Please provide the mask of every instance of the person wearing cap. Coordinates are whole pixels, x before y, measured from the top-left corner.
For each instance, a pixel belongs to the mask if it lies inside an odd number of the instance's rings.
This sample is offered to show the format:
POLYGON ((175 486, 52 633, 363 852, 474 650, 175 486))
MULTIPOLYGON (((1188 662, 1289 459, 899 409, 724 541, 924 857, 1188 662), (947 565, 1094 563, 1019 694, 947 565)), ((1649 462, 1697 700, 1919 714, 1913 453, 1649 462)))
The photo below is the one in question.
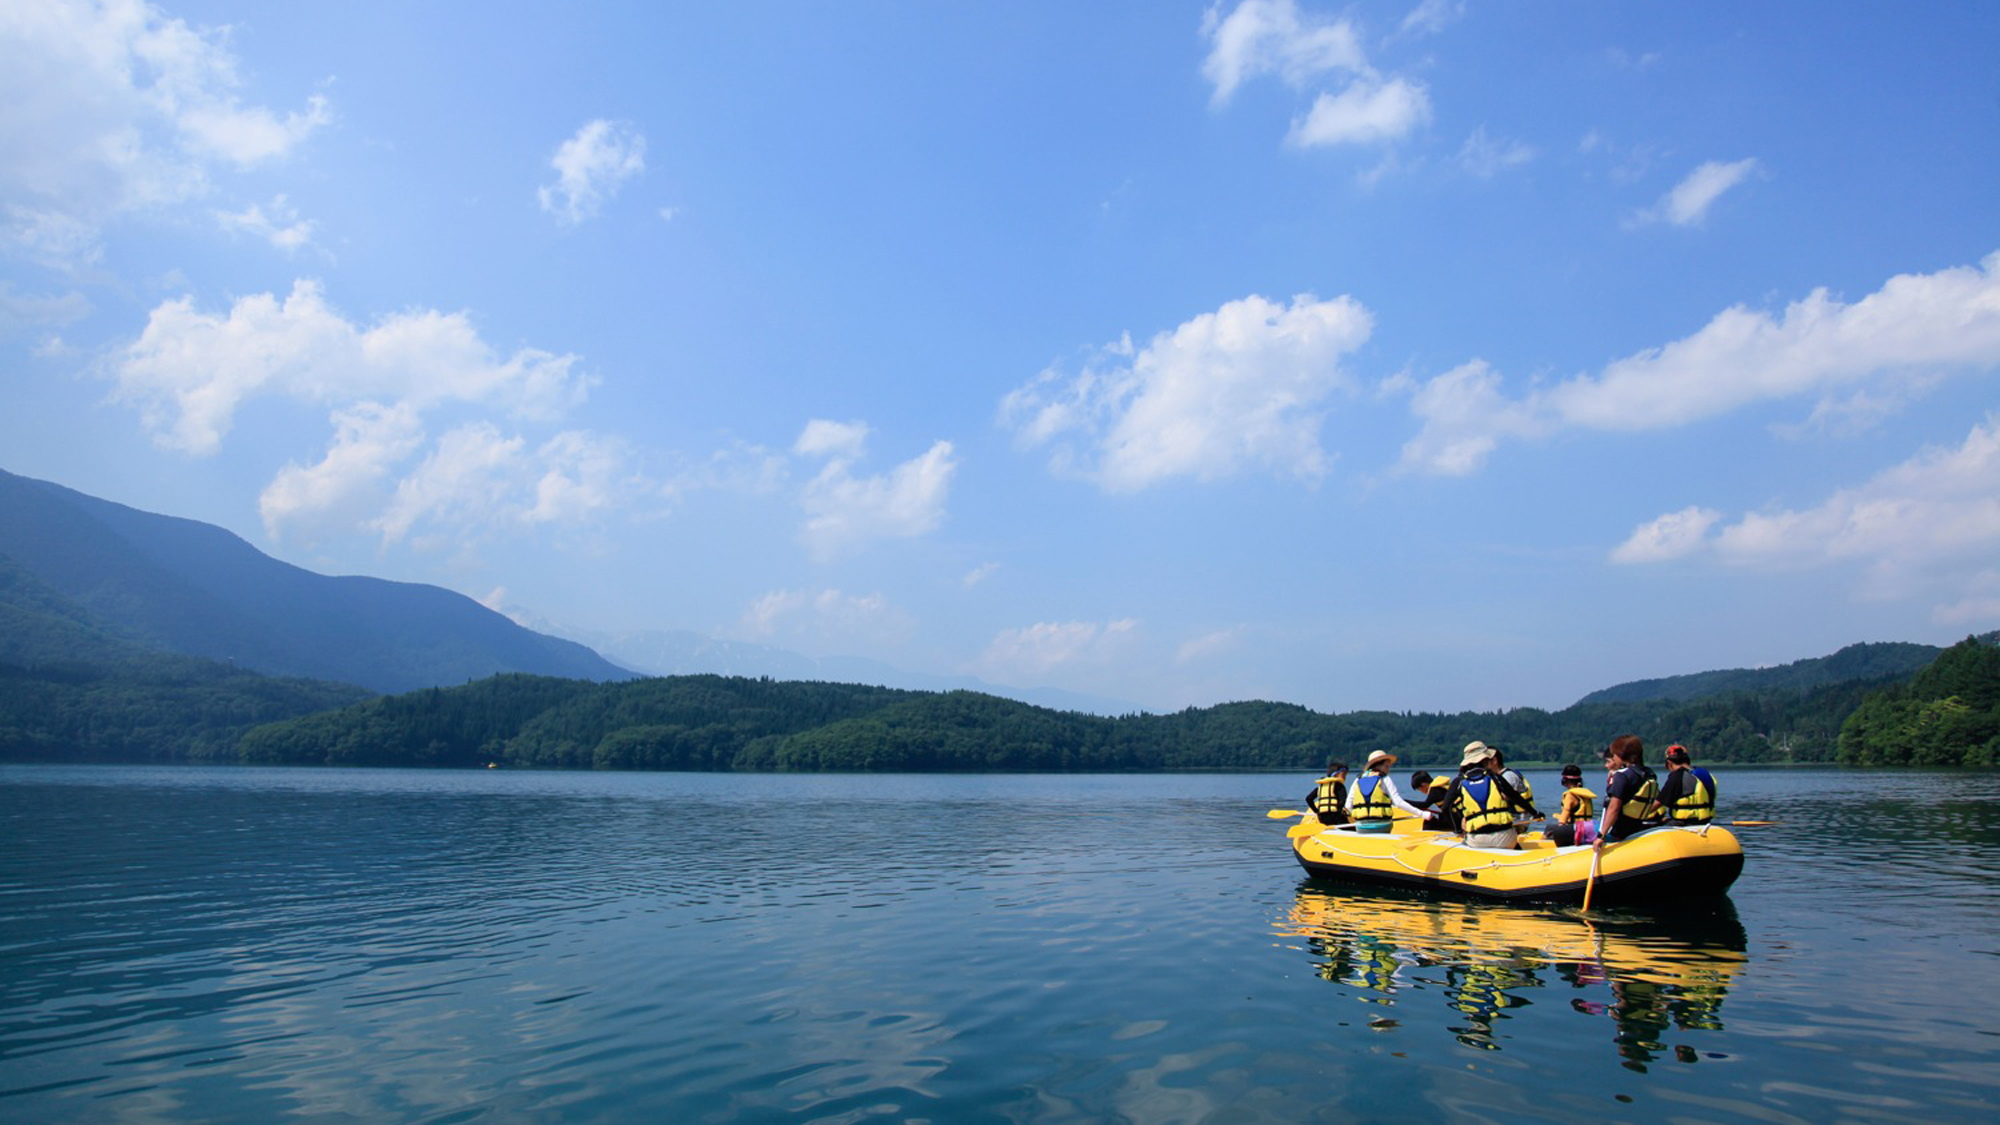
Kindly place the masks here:
POLYGON ((1653 771, 1643 763, 1643 742, 1637 735, 1621 735, 1610 744, 1608 761, 1613 767, 1607 781, 1605 805, 1597 845, 1601 849, 1604 844, 1620 841, 1658 822, 1658 781, 1653 771))
POLYGON ((1597 795, 1583 784, 1580 766, 1568 764, 1562 768, 1561 779, 1564 789, 1562 804, 1555 819, 1555 825, 1548 830, 1548 837, 1559 846, 1570 846, 1574 844, 1591 844, 1596 838, 1594 815, 1597 795))
POLYGON ((1326 765, 1325 774, 1317 780, 1307 799, 1307 807, 1316 814, 1320 823, 1324 825, 1335 825, 1347 823, 1348 817, 1346 810, 1347 790, 1347 767, 1344 762, 1331 760, 1326 765))
POLYGON ((1713 777, 1705 768, 1692 766, 1690 754, 1684 746, 1675 743, 1667 751, 1665 756, 1670 775, 1660 784, 1659 799, 1665 810, 1667 823, 1682 825, 1699 825, 1711 823, 1718 791, 1713 777))
POLYGON ((1544 815, 1503 776, 1496 752, 1481 741, 1475 741, 1464 747, 1460 769, 1446 793, 1445 805, 1455 816, 1469 846, 1510 849, 1518 847, 1517 811, 1539 820, 1544 815))
POLYGON ((1396 755, 1384 750, 1375 750, 1369 755, 1361 775, 1348 792, 1348 810, 1358 832, 1381 833, 1390 831, 1397 809, 1421 820, 1425 814, 1401 796, 1388 772, 1397 760, 1396 755))

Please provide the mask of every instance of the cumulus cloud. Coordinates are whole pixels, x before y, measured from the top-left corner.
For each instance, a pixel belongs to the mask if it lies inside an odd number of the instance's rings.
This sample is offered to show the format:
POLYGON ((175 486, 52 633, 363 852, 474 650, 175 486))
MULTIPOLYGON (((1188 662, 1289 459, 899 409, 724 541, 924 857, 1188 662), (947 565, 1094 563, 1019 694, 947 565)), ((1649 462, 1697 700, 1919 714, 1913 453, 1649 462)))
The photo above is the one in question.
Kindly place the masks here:
POLYGON ((1610 556, 1623 563, 1656 562, 1700 553, 1733 564, 1792 570, 1852 561, 1866 567, 1869 594, 1891 598, 1927 589, 1947 590, 1953 600, 1938 610, 1947 616, 1960 611, 1967 590, 2000 554, 2000 418, 1989 414, 1957 447, 1931 448, 1855 487, 1841 490, 1812 507, 1747 513, 1710 534, 1720 515, 1700 508, 1669 514, 1643 525, 1610 556))
POLYGON ((1366 341, 1373 325, 1369 312, 1349 297, 1322 300, 1305 293, 1287 304, 1252 295, 1194 318, 1135 349, 1127 339, 1102 350, 1072 376, 1051 368, 1004 398, 999 417, 1024 447, 1053 444, 1052 470, 1090 478, 1109 492, 1131 492, 1179 475, 1212 481, 1255 467, 1309 479, 1323 475, 1328 461, 1317 439, 1332 396, 1354 387, 1339 361, 1366 341))
POLYGON ((283 300, 270 293, 239 298, 225 315, 200 311, 189 296, 156 306, 141 337, 114 360, 117 399, 137 406, 159 445, 195 454, 213 453, 230 429, 236 410, 255 396, 275 395, 311 403, 343 405, 357 401, 400 401, 421 408, 449 401, 488 404, 520 417, 551 419, 581 400, 592 381, 575 370, 578 357, 525 348, 503 358, 482 340, 465 314, 423 310, 393 314, 364 329, 349 321, 328 303, 318 282, 299 280, 283 300))
POLYGON ((1039 623, 1022 627, 1005 629, 998 633, 978 660, 976 665, 980 674, 1002 683, 1036 684, 1060 670, 1068 673, 1080 667, 1092 668, 1106 666, 1128 656, 1137 638, 1138 620, 1127 618, 1102 623, 1077 621, 1039 623))
POLYGON ((1710 208, 1720 197, 1760 169, 1759 162, 1752 157, 1728 163, 1710 161, 1699 166, 1650 208, 1637 216, 1638 222, 1664 222, 1683 227, 1700 225, 1705 219, 1710 208))
POLYGON ((1423 429, 1404 447, 1401 467, 1407 471, 1451 475, 1477 471, 1501 439, 1540 437, 1569 427, 1605 431, 1644 431, 1680 426, 1761 403, 1794 399, 1815 400, 1814 416, 1836 416, 1852 421, 1885 412, 1884 399, 1904 396, 1941 377, 2000 368, 2000 252, 1973 266, 1892 277, 1876 292, 1849 304, 1819 289, 1776 314, 1739 306, 1726 310, 1691 336, 1614 361, 1596 374, 1581 375, 1510 400, 1497 373, 1476 361, 1423 383, 1404 382, 1423 429))
POLYGON ((387 544, 422 536, 421 546, 463 546, 496 534, 548 525, 581 525, 634 496, 644 484, 627 469, 632 457, 622 439, 580 431, 563 431, 535 445, 520 433, 505 433, 488 421, 460 424, 442 435, 421 463, 399 481, 387 506, 367 524, 387 544))
POLYGON ((645 138, 631 124, 598 119, 585 123, 574 136, 560 144, 550 163, 558 175, 556 182, 538 189, 541 208, 568 224, 577 224, 595 215, 604 203, 614 196, 626 181, 644 171, 645 138))
POLYGON ((1666 514, 1638 527, 1626 541, 1611 552, 1612 561, 1622 563, 1639 563, 1665 561, 1685 556, 1703 547, 1707 531, 1722 517, 1719 512, 1694 506, 1666 514))
POLYGON ((1287 136, 1288 143, 1301 147, 1376 143, 1401 137, 1429 120, 1432 112, 1425 87, 1397 77, 1386 81, 1356 80, 1338 94, 1319 93, 1308 113, 1294 122, 1287 136))
POLYGON ((1243 82, 1269 73, 1297 88, 1328 72, 1367 72, 1368 65, 1353 23, 1344 19, 1323 19, 1301 13, 1293 0, 1243 0, 1225 16, 1217 6, 1204 13, 1203 34, 1212 42, 1210 51, 1203 63, 1202 72, 1212 85, 1215 104, 1226 103, 1243 82))
POLYGON ((910 538, 933 531, 943 520, 952 476, 956 468, 952 442, 938 440, 925 453, 877 476, 856 475, 855 464, 865 457, 866 425, 813 420, 805 427, 793 449, 798 455, 827 457, 826 464, 804 488, 800 501, 808 516, 801 535, 813 557, 824 560, 846 554, 871 541, 886 538, 910 538))
POLYGON ((228 29, 195 29, 143 2, 94 3, 30 0, 0 8, 0 104, 10 108, 0 119, 0 242, 14 252, 49 265, 67 268, 95 259, 100 225, 120 215, 184 203, 208 195, 217 173, 254 167, 284 157, 332 118, 326 100, 315 95, 299 110, 284 112, 243 102, 228 29))
POLYGON ((321 461, 311 465, 288 463, 260 493, 259 512, 267 532, 276 540, 288 527, 296 529, 310 542, 323 531, 349 527, 368 521, 381 504, 381 488, 393 470, 419 449, 425 436, 417 411, 409 404, 361 403, 332 412, 335 435, 321 461))
POLYGON ((421 533, 469 542, 498 531, 584 523, 645 487, 628 467, 633 459, 623 441, 574 429, 543 437, 499 425, 535 427, 554 423, 585 397, 593 381, 577 370, 578 357, 525 348, 503 356, 484 341, 465 314, 413 309, 359 325, 330 305, 318 283, 301 280, 283 300, 270 293, 241 298, 225 312, 205 312, 189 297, 163 303, 152 311, 146 330, 109 365, 116 400, 135 406, 158 445, 194 455, 214 454, 226 440, 241 407, 263 396, 327 408, 333 434, 318 461, 285 464, 260 494, 259 510, 269 535, 311 541, 361 529, 394 543, 421 533), (446 412, 459 416, 432 444, 427 419, 446 412))

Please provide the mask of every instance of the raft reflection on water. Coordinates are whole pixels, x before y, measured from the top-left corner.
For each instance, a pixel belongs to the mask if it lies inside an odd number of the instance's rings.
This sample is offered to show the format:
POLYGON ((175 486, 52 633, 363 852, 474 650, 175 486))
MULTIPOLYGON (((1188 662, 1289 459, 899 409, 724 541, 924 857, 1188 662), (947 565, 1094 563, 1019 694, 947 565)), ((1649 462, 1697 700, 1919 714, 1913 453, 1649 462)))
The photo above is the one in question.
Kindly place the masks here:
POLYGON ((1668 914, 1629 914, 1587 922, 1573 912, 1532 910, 1516 905, 1428 899, 1391 891, 1362 895, 1331 892, 1309 880, 1302 883, 1280 934, 1306 939, 1321 978, 1372 992, 1375 1004, 1394 1005, 1442 983, 1445 1003, 1464 1019, 1450 1028, 1461 1044, 1498 1051, 1510 1037, 1497 1026, 1511 1010, 1531 1005, 1530 990, 1560 988, 1571 991, 1568 1009, 1590 1017, 1609 1015, 1615 1022, 1614 1043, 1626 1066, 1640 1071, 1670 1050, 1680 1062, 1694 1062, 1700 1056, 1692 1042, 1665 1043, 1668 1033, 1722 1030, 1722 1000, 1747 961, 1745 932, 1726 898, 1668 914))

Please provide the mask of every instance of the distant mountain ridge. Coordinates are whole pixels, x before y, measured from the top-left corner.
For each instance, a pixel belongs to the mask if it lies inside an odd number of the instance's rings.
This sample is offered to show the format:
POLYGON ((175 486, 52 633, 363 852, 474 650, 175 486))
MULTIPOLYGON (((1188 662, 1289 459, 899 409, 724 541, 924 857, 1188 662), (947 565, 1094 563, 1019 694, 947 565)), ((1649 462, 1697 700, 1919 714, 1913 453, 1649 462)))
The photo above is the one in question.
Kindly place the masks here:
POLYGON ((1804 691, 1834 683, 1907 678, 1936 659, 1945 650, 1941 647, 1903 642, 1851 644, 1828 656, 1801 660, 1771 668, 1719 670, 1634 681, 1595 691, 1578 700, 1580 704, 1637 702, 1659 700, 1684 702, 1741 692, 1804 691))
MULTIPOLYGON (((438 587, 373 578, 325 576, 270 558, 228 531, 196 521, 150 513, 0 470, 0 604, 0 620, 10 623, 10 660, 34 660, 21 637, 38 635, 57 647, 115 649, 130 646, 219 661, 274 676, 306 677, 391 692, 458 684, 509 671, 601 681, 633 675, 578 643, 530 631, 465 596, 438 587)), ((56 651, 40 659, 65 659, 56 651)))

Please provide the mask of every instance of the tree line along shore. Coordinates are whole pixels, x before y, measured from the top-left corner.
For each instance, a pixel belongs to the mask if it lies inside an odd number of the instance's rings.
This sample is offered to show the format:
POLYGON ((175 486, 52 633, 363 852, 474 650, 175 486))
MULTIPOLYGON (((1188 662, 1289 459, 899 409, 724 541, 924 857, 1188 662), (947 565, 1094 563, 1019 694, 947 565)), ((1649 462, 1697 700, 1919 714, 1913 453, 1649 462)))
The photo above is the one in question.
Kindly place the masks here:
POLYGON ((1725 691, 1694 700, 1592 698, 1556 712, 1532 708, 1453 714, 1369 711, 1328 714, 1285 703, 1249 702, 1111 717, 1052 710, 974 691, 926 692, 847 684, 693 675, 606 682, 514 674, 387 696, 320 681, 267 677, 191 657, 148 655, 109 665, 0 665, 0 756, 11 760, 227 763, 310 765, 770 771, 1131 771, 1198 768, 1314 769, 1329 759, 1362 760, 1372 749, 1392 750, 1409 766, 1450 767, 1466 740, 1482 739, 1520 762, 1590 761, 1615 734, 1637 733, 1651 744, 1686 743, 1703 762, 1943 766, 2000 765, 2000 650, 1987 638, 1968 638, 1914 673, 1817 685, 1725 691))

